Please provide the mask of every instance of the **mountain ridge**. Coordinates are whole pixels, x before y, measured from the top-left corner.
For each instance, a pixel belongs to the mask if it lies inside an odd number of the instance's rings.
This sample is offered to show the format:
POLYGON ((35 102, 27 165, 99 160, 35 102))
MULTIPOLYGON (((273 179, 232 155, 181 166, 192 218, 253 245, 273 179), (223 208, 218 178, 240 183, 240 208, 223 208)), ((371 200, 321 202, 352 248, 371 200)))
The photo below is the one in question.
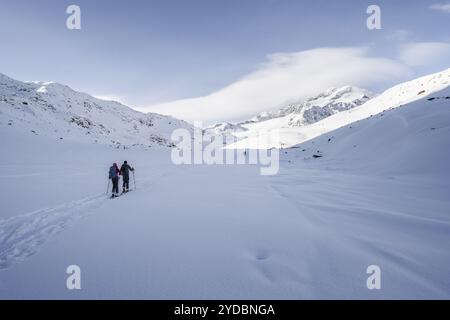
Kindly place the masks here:
POLYGON ((291 125, 282 118, 281 119, 273 119, 262 122, 249 124, 244 126, 247 130, 243 132, 236 132, 235 135, 239 141, 228 147, 237 148, 289 148, 355 122, 365 119, 391 109, 397 108, 428 97, 435 93, 450 87, 450 68, 446 70, 421 77, 399 84, 388 89, 382 93, 360 105, 331 115, 311 124, 296 127, 291 125), (262 131, 263 133, 270 138, 276 135, 279 137, 279 142, 274 140, 263 145, 258 143, 258 137, 262 131))
POLYGON ((363 104, 368 101, 376 95, 368 90, 359 88, 355 86, 348 85, 338 88, 336 87, 330 88, 315 96, 295 102, 290 103, 274 111, 270 111, 261 113, 248 120, 235 123, 223 122, 215 124, 206 128, 207 131, 217 134, 223 133, 228 134, 234 131, 247 131, 246 126, 261 123, 267 121, 284 118, 284 126, 294 127, 298 127, 319 121, 336 113, 354 108, 363 104))
POLYGON ((61 140, 67 139, 87 141, 95 143, 107 144, 116 147, 144 146, 142 147, 162 146, 171 147, 170 135, 174 129, 182 127, 192 131, 192 126, 185 121, 153 113, 142 113, 115 101, 105 101, 94 97, 86 93, 76 91, 66 85, 53 82, 30 81, 26 82, 18 81, 0 73, 0 127, 8 127, 19 131, 31 133, 35 135, 44 135, 61 140))

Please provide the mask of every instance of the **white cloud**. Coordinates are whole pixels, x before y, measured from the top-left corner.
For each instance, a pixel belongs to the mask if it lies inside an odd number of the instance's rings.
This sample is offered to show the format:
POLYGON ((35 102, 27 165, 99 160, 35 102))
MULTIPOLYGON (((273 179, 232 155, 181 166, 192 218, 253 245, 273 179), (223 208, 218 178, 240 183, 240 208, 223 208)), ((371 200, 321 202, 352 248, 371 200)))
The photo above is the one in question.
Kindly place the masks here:
POLYGON ((370 57, 368 48, 362 47, 351 47, 349 48, 322 48, 292 53, 279 53, 268 56, 268 61, 260 66, 257 70, 245 76, 239 80, 221 89, 206 96, 175 101, 142 108, 139 110, 156 112, 170 115, 190 121, 200 120, 210 122, 229 121, 248 118, 261 112, 275 108, 281 104, 296 99, 303 99, 319 93, 331 87, 349 85, 366 87, 404 77, 409 75, 409 69, 403 65, 392 60, 382 58, 370 57))
POLYGON ((430 6, 431 9, 436 10, 447 13, 450 13, 450 2, 446 3, 437 3, 430 6))
POLYGON ((385 36, 386 39, 390 41, 403 42, 404 42, 412 38, 414 35, 411 31, 404 29, 397 29, 390 33, 385 36))
POLYGON ((399 56, 400 60, 409 66, 414 67, 419 67, 429 65, 447 65, 450 60, 450 44, 446 43, 438 42, 417 42, 415 43, 411 43, 401 46, 400 54, 399 56))

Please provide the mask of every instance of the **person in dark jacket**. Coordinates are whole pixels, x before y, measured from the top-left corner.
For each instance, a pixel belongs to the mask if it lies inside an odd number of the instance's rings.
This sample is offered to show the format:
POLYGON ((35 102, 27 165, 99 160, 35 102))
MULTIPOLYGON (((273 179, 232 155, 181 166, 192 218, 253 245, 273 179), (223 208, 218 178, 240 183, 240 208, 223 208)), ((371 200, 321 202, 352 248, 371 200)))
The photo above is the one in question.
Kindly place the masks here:
POLYGON ((112 197, 115 197, 119 195, 119 181, 120 169, 119 169, 117 164, 115 163, 110 167, 109 172, 109 179, 113 180, 112 181, 112 197))
POLYGON ((129 173, 130 171, 134 171, 134 167, 133 169, 127 162, 125 160, 121 167, 120 171, 123 178, 123 191, 124 193, 129 191, 129 173))

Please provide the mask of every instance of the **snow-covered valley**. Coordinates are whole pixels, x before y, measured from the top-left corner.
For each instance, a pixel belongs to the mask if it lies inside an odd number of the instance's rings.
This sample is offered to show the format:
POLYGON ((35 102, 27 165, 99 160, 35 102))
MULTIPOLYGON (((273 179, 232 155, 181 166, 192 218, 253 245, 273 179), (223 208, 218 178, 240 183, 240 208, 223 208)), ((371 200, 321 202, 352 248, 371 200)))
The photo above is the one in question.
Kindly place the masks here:
MULTIPOLYGON (((169 147, 157 144, 150 147, 112 148, 109 139, 104 143, 67 138, 61 141, 50 134, 30 134, 29 130, 16 130, 10 125, 1 125, 2 149, 0 156, 0 298, 64 298, 244 299, 373 298, 450 298, 450 213, 450 92, 446 78, 432 91, 417 98, 417 92, 403 100, 402 107, 392 109, 393 104, 378 106, 361 115, 364 105, 336 114, 316 123, 355 114, 354 120, 334 121, 329 131, 315 132, 301 143, 280 151, 280 172, 274 176, 261 176, 256 165, 173 165, 169 147), (108 169, 111 163, 127 160, 136 168, 136 189, 120 198, 110 200, 106 195, 108 169), (82 269, 82 290, 66 289, 66 267, 77 264, 82 269), (368 290, 366 269, 369 265, 379 265, 382 273, 382 290, 368 290)), ((1 121, 7 123, 12 111, 2 104, 1 121)), ((302 127, 288 130, 306 130, 302 127)))

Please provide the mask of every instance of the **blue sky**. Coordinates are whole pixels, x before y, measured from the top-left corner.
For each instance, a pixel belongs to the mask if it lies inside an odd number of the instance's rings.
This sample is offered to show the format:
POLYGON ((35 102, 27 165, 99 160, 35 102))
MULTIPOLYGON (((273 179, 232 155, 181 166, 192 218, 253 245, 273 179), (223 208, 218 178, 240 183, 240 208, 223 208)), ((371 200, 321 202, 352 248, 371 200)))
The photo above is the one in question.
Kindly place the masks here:
POLYGON ((315 0, 311 1, 291 0, 185 0, 132 1, 72 0, 8 1, 0 0, 0 72, 20 80, 51 80, 66 84, 75 89, 99 96, 115 98, 140 110, 154 110, 193 120, 207 114, 205 120, 229 120, 247 117, 253 113, 272 107, 277 100, 280 105, 295 92, 299 93, 291 98, 301 98, 332 85, 350 84, 362 85, 377 92, 401 81, 450 67, 450 32, 450 6, 446 7, 446 1, 411 1, 315 0), (66 7, 71 4, 80 5, 82 15, 82 29, 70 31, 66 27, 66 7), (366 8, 370 3, 381 6, 382 30, 368 30, 366 26, 366 8), (348 72, 340 78, 335 74, 331 82, 321 62, 332 61, 343 66, 335 73, 348 72), (250 90, 240 85, 244 79, 270 78, 270 81, 256 81, 250 90), (311 73, 324 74, 324 81, 319 77, 314 84, 308 85, 309 74, 304 72, 305 68, 311 73), (350 72, 353 60, 370 74, 365 77, 355 71, 350 72), (273 93, 269 99, 257 93, 261 91, 273 93), (273 84, 277 73, 282 82, 273 84), (254 95, 260 96, 259 102, 251 101, 254 95), (312 66, 305 67, 305 61, 311 61, 312 66), (280 60, 284 66, 280 77, 280 60), (186 109, 197 110, 185 114, 186 109), (201 108, 195 108, 197 104, 204 104, 201 108))

